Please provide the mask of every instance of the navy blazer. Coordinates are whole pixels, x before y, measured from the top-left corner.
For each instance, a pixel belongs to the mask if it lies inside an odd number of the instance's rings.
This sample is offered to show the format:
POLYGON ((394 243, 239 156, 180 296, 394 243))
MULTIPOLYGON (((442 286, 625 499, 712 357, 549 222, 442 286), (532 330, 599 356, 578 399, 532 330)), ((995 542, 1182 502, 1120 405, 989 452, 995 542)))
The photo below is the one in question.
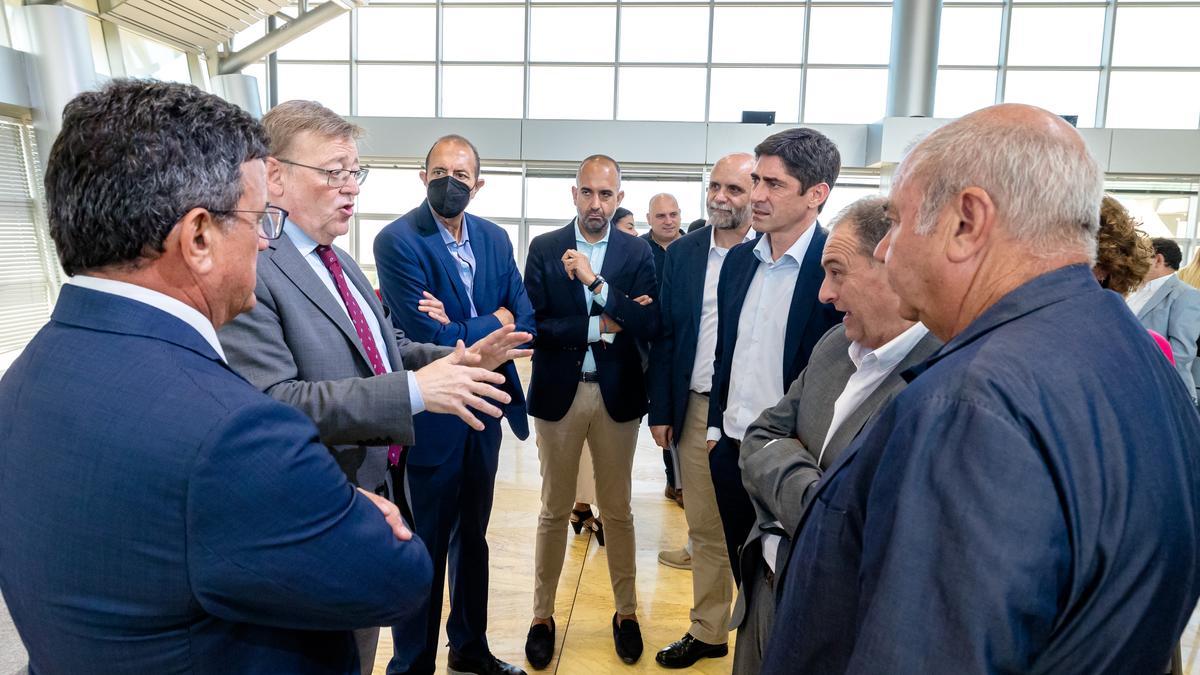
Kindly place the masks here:
POLYGON ((653 257, 658 285, 658 289, 661 294, 665 271, 665 260, 668 249, 665 249, 654 241, 652 233, 649 232, 639 236, 649 244, 653 257))
MULTIPOLYGON (((506 232, 495 223, 468 213, 464 217, 475 265, 472 297, 478 316, 472 318, 466 288, 459 274, 457 262, 446 247, 426 200, 420 205, 386 226, 374 240, 374 254, 383 300, 390 310, 393 325, 415 341, 454 346, 460 338, 468 347, 502 326, 492 313, 502 306, 514 314, 517 330, 536 333, 533 310, 514 259, 513 248, 506 232), (423 291, 428 291, 443 302, 450 324, 443 325, 417 309, 423 291)), ((456 448, 462 449, 468 427, 455 415, 426 413, 414 418, 416 443, 410 451, 409 462, 418 465, 438 465, 456 448)), ((501 388, 513 398, 510 404, 501 406, 512 430, 522 440, 529 436, 524 392, 514 363, 508 362, 498 370, 507 377, 501 388)))
POLYGON ((421 540, 397 541, 375 506, 356 492, 318 438, 316 427, 303 413, 264 394, 235 374, 193 328, 163 311, 126 298, 69 285, 62 290, 50 323, 40 331, 0 382, 0 587, 30 657, 31 672, 250 673, 358 674, 359 665, 351 630, 416 620, 418 598, 429 593, 432 566, 421 540))
POLYGON ((811 507, 801 521, 785 571, 773 632, 765 656, 763 673, 1150 673, 1162 671, 1200 596, 1200 458, 1196 451, 1200 420, 1180 379, 1119 296, 1099 288, 1088 266, 1074 265, 1036 277, 1000 299, 921 367, 909 371, 910 384, 838 458, 815 487, 811 507))
POLYGON ((696 355, 712 227, 704 226, 673 243, 666 252, 660 296, 658 300, 661 321, 660 332, 652 347, 649 374, 649 425, 671 425, 674 439, 680 439, 686 413, 696 355))
MULTIPOLYGON (((841 322, 843 315, 830 304, 819 302, 818 295, 824 276, 821 260, 828 232, 817 223, 813 223, 815 230, 804 256, 791 299, 786 330, 782 376, 785 393, 807 364, 813 348, 829 329, 841 322)), ((723 428, 723 415, 726 408, 739 323, 745 298, 760 262, 753 252, 758 240, 743 243, 730 249, 722 268, 718 288, 718 335, 714 364, 714 374, 710 396, 709 427, 723 428)))
POLYGON ((657 301, 645 307, 632 300, 642 295, 656 296, 657 286, 652 255, 648 245, 640 239, 611 227, 603 267, 598 272, 609 285, 607 304, 602 310, 593 302, 586 302, 581 282, 568 278, 561 259, 564 253, 576 246, 576 226, 574 219, 564 227, 538 236, 531 242, 526 261, 525 284, 535 312, 537 327, 528 397, 529 413, 536 418, 552 421, 560 420, 571 407, 581 374, 587 342, 589 317, 605 313, 623 327, 611 344, 597 342, 592 350, 597 367, 601 393, 609 415, 619 423, 640 418, 647 410, 646 382, 637 342, 653 340, 658 330, 659 316, 657 301))

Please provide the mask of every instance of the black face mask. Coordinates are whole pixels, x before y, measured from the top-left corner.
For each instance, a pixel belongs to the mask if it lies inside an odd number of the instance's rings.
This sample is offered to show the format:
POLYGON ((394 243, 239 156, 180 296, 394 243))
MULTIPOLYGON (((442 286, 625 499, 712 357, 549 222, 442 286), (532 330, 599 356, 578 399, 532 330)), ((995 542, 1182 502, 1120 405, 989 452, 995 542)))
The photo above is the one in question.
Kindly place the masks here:
POLYGON ((471 188, 464 183, 450 176, 430 180, 427 186, 427 198, 432 209, 438 214, 445 218, 455 218, 463 212, 469 203, 471 195, 471 188))

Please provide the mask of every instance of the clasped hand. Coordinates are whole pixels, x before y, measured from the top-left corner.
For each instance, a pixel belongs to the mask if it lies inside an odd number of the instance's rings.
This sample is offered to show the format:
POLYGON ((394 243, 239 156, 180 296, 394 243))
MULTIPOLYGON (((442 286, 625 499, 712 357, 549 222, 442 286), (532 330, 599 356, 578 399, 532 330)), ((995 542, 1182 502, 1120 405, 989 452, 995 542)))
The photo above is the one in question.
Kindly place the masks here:
POLYGON ((485 399, 490 399, 503 404, 511 403, 511 396, 493 385, 502 385, 505 380, 505 375, 492 371, 511 359, 528 357, 533 352, 529 349, 519 349, 518 346, 532 340, 532 334, 516 331, 512 324, 497 329, 468 348, 459 339, 454 352, 419 369, 415 374, 426 409, 431 412, 455 414, 475 430, 484 430, 484 424, 473 414, 472 410, 497 418, 502 415, 502 410, 485 399))

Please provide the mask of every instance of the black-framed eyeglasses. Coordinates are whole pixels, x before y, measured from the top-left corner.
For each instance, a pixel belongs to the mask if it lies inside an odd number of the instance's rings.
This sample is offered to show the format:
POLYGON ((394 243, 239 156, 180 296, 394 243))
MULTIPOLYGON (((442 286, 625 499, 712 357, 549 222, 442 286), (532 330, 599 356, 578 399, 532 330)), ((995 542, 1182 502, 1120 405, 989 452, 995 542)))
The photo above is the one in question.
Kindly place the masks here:
POLYGON ((326 174, 328 186, 340 188, 345 186, 349 181, 352 176, 356 182, 360 186, 364 183, 369 172, 368 168, 361 168, 357 170, 339 169, 327 169, 320 167, 303 164, 289 160, 283 159, 278 159, 279 162, 290 165, 304 168, 308 168, 326 174))
POLYGON ((209 210, 213 215, 225 215, 239 213, 255 214, 259 216, 257 223, 259 236, 269 240, 275 240, 281 236, 288 211, 280 207, 269 205, 263 211, 251 210, 227 210, 223 211, 209 210))

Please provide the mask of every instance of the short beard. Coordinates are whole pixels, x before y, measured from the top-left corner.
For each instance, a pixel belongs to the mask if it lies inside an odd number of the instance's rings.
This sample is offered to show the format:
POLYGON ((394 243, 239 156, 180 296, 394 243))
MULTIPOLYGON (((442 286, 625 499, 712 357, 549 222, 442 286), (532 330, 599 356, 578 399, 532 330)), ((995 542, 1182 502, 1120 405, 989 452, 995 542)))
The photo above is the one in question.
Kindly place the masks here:
POLYGON ((583 231, 592 234, 598 234, 604 231, 605 227, 609 224, 607 220, 602 221, 598 226, 591 223, 590 219, 586 218, 582 218, 579 222, 583 231))
POLYGON ((739 228, 747 222, 750 212, 749 205, 740 211, 720 208, 710 203, 706 205, 709 217, 709 222, 715 229, 722 230, 734 230, 739 228))

